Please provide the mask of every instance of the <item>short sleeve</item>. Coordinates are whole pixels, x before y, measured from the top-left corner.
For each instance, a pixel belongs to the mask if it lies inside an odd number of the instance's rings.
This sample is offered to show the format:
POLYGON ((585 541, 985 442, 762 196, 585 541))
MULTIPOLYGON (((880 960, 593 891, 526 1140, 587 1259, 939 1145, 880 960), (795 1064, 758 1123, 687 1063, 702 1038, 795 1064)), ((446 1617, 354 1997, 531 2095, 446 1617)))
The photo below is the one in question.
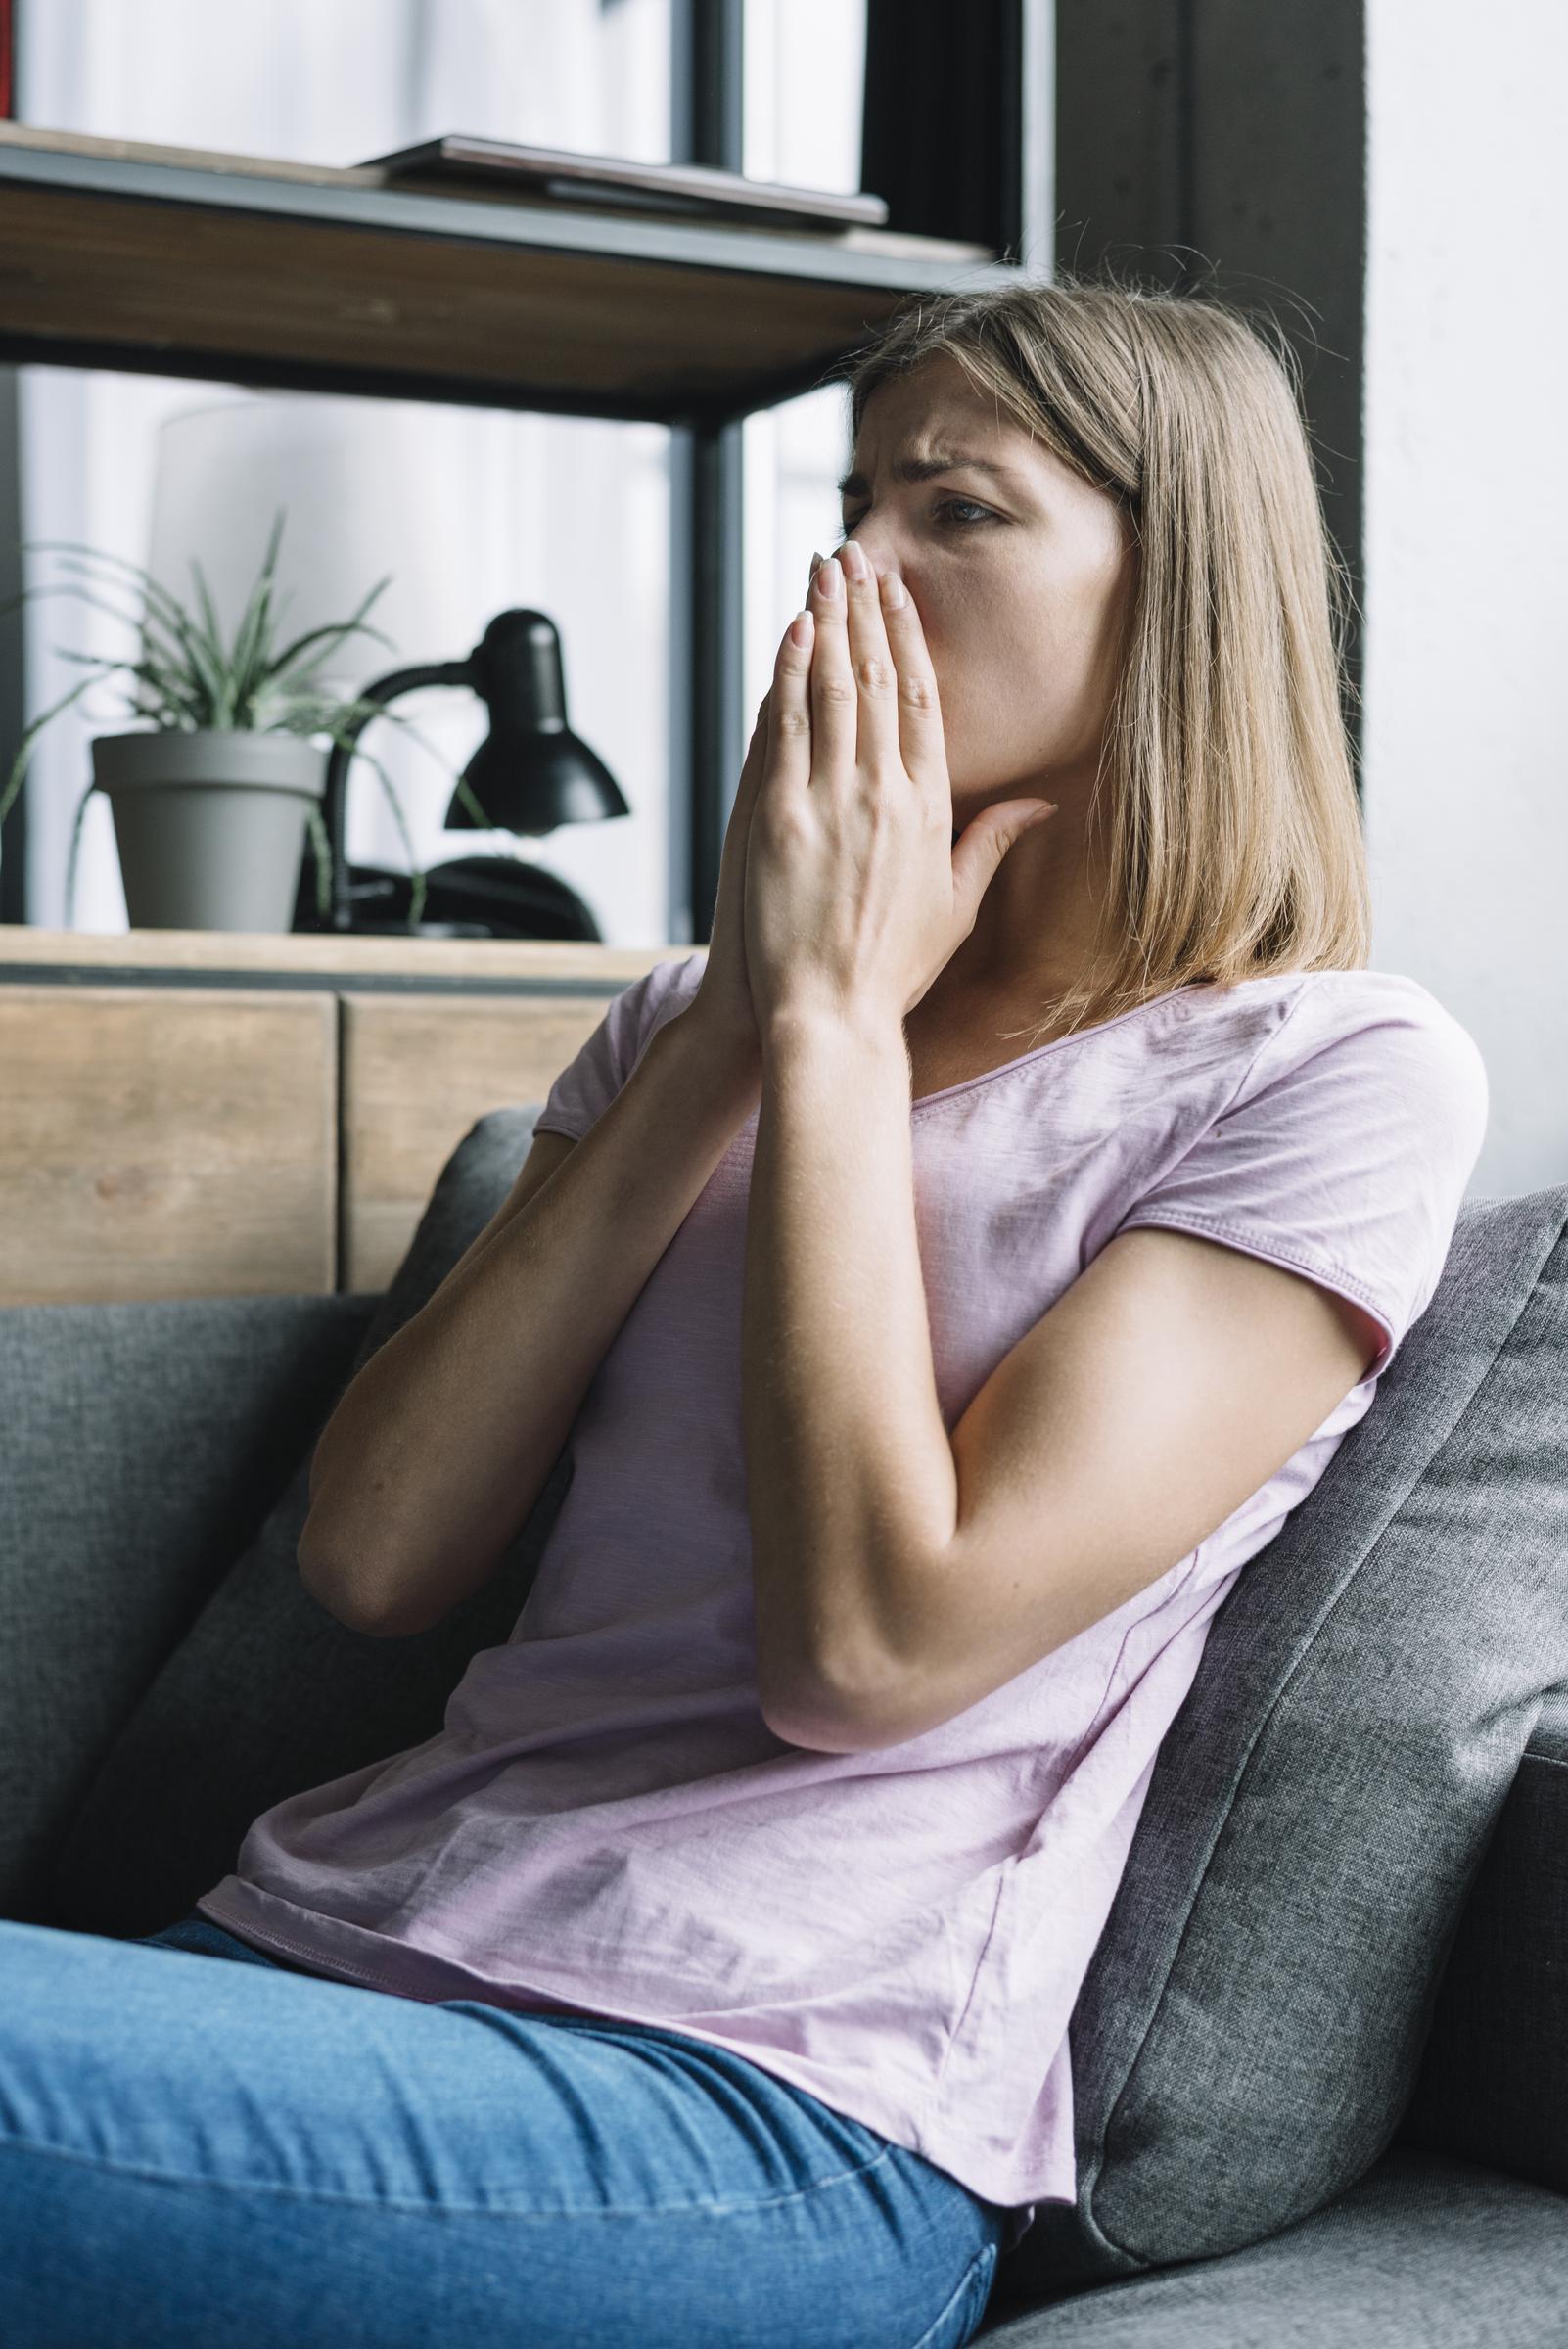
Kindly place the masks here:
POLYGON ((555 1131, 580 1140, 626 1082, 654 1032, 690 1003, 700 981, 707 955, 700 951, 659 962, 613 996, 596 1028, 554 1081, 534 1124, 534 1132, 555 1131))
POLYGON ((1469 1033, 1417 983, 1395 973, 1314 973, 1254 1059, 1233 1100, 1135 1202, 1116 1230, 1151 1226, 1192 1231, 1292 1269, 1360 1306, 1381 1324, 1385 1342, 1365 1378, 1379 1377, 1436 1290, 1486 1131, 1490 1094, 1484 1061, 1469 1033))

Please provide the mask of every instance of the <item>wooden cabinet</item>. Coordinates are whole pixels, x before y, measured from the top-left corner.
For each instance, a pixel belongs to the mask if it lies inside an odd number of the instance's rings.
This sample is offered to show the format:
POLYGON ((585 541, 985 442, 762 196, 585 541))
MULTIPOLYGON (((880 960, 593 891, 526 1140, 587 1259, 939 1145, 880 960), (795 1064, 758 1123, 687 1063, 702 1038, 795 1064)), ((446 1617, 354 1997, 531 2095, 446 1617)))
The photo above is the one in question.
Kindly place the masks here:
POLYGON ((0 985, 0 1304, 331 1290, 335 1285, 337 1019, 330 994, 277 995, 239 990, 70 987, 0 985))
POLYGON ((541 1100, 622 988, 657 962, 695 950, 677 944, 644 950, 575 944, 142 931, 115 937, 2 925, 0 944, 0 1304, 384 1289, 397 1267, 450 1152, 487 1110, 541 1100))
POLYGON ((552 1082, 596 1027, 607 998, 390 996, 359 992, 340 998, 341 1163, 345 1212, 341 1288, 364 1293, 386 1287, 400 1261, 448 1156, 479 1116, 501 1105, 543 1101, 552 1082))

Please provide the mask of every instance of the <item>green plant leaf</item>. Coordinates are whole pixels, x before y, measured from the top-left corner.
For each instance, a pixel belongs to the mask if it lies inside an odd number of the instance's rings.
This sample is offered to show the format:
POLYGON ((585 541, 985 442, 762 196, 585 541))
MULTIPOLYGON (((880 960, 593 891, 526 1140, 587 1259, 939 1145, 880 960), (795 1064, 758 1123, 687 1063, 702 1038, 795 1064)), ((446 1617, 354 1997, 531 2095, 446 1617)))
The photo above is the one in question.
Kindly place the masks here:
POLYGON ((306 815, 314 855, 315 911, 319 920, 326 921, 331 912, 331 847, 329 835, 318 802, 307 803, 306 815))
POLYGON ((23 543, 24 551, 54 551, 88 557, 93 561, 125 569, 137 574, 144 583, 144 592, 168 610, 172 615, 183 617, 183 611, 176 598, 142 566, 117 554, 97 550, 77 542, 40 541, 23 543))
POLYGON ((30 757, 31 748, 44 726, 86 692, 97 680, 90 677, 83 679, 56 704, 24 728, 8 779, 4 795, 0 799, 0 824, 4 820, 22 784, 30 757))
MULTIPOLYGON (((159 664, 146 660, 135 662, 89 654, 59 646, 51 648, 59 659, 77 665, 97 667, 106 672, 124 670, 136 676, 159 697, 161 704, 172 710, 181 710, 187 697, 177 673, 166 670, 159 664)), ((189 709, 183 712, 180 720, 182 724, 189 709)))
POLYGON ((199 562, 193 556, 189 564, 202 611, 202 618, 207 635, 214 650, 221 656, 222 645, 221 624, 206 576, 199 562))
MULTIPOLYGON (((409 914, 410 928, 416 927, 422 915, 427 890, 424 868, 417 867, 413 843, 399 800, 390 775, 375 755, 367 751, 353 733, 350 722, 326 728, 333 740, 350 751, 348 773, 351 777, 353 759, 362 757, 374 767, 391 804, 404 846, 414 886, 409 914)), ((362 708, 377 715, 385 715, 398 723, 397 714, 377 704, 363 704, 362 708)))
POLYGON ((17 599, 18 603, 44 599, 49 596, 60 594, 72 595, 135 630, 140 628, 139 618, 93 594, 87 587, 76 581, 53 582, 28 591, 25 597, 17 599))
POLYGON ((489 819, 465 777, 460 772, 455 778, 455 792, 474 817, 478 828, 485 830, 500 830, 505 828, 495 824, 489 819))
POLYGON ((335 648, 358 632, 395 653, 392 641, 364 618, 392 581, 391 574, 368 590, 350 620, 314 628, 276 651, 276 569, 287 513, 281 507, 274 516, 260 570, 230 646, 226 648, 209 583, 199 562, 191 562, 196 610, 189 609, 138 563, 71 541, 29 541, 34 551, 56 553, 67 570, 84 572, 92 586, 76 578, 29 589, 5 608, 18 609, 34 595, 70 593, 139 633, 141 661, 117 664, 139 679, 143 690, 128 702, 133 714, 180 729, 287 731, 299 735, 327 731, 332 714, 356 705, 309 687, 335 648), (140 582, 143 608, 138 615, 97 594, 99 564, 109 572, 109 586, 140 582))
MULTIPOLYGON (((56 587, 44 587, 31 592, 41 595, 57 592, 73 594, 138 631, 144 650, 150 650, 173 671, 184 666, 199 696, 205 697, 203 708, 211 709, 221 689, 202 641, 182 612, 175 606, 175 626, 171 629, 149 612, 136 617, 103 601, 73 579, 56 587), (160 627, 173 640, 165 651, 157 646, 153 630, 160 627)), ((81 567, 67 558, 63 567, 69 569, 81 567)), ((197 723, 211 722, 205 716, 198 716, 197 723)))
POLYGON ((408 921, 410 930, 416 929, 421 918, 428 890, 425 870, 417 865, 413 841, 394 788, 390 776, 379 759, 374 754, 359 752, 375 769, 391 806, 403 842, 413 885, 408 921))
MULTIPOLYGON (((192 623, 191 636, 200 645, 213 680, 220 681, 226 671, 227 660, 223 645, 221 627, 215 606, 200 564, 193 559, 190 566, 203 613, 203 626, 199 629, 192 623)), ((215 701, 220 695, 222 685, 218 682, 213 697, 215 701)))
POLYGON ((284 509, 277 510, 261 569, 238 630, 230 666, 229 689, 233 714, 228 722, 238 727, 250 724, 250 704, 269 653, 272 628, 270 610, 277 555, 285 520, 284 509))
POLYGON ((314 672, 329 656, 334 644, 350 633, 361 632, 374 637, 392 651, 397 650, 392 639, 364 622, 362 616, 392 581, 390 575, 368 592, 350 621, 313 629, 299 638, 275 658, 271 673, 276 676, 286 673, 311 645, 325 638, 330 639, 312 659, 297 671, 294 681, 298 682, 314 672))

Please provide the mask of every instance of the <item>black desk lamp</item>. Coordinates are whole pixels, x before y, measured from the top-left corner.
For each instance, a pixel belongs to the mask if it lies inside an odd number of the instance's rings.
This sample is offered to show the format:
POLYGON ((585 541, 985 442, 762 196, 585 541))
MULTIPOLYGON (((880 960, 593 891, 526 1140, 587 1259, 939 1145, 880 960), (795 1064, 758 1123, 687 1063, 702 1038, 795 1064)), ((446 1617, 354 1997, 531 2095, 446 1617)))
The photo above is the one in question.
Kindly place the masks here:
MULTIPOLYGON (((416 687, 465 685, 481 695, 489 710, 489 731, 462 771, 491 827, 530 837, 548 833, 560 824, 629 814, 629 806, 604 764, 567 726, 563 670, 558 631, 546 615, 532 609, 511 609, 491 619, 480 643, 466 660, 403 668, 360 689, 359 698, 381 707, 416 687)), ((371 709, 352 721, 331 751, 324 787, 325 820, 331 852, 331 910, 324 927, 341 934, 449 936, 450 925, 359 921, 353 917, 345 842, 346 777, 355 743, 377 713, 371 709)), ((460 793, 454 793, 443 822, 448 829, 483 829, 460 793)))

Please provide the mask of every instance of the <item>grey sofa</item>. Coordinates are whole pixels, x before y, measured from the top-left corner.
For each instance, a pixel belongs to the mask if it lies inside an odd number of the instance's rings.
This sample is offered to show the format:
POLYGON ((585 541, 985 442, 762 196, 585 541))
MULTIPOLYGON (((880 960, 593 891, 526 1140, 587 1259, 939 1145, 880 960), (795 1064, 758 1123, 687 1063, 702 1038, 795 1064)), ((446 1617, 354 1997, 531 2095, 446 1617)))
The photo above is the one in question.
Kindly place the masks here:
MULTIPOLYGON (((1072 2021, 1079 2199, 1047 2208, 1000 2266, 979 2336, 998 2343, 1126 2349, 1568 2349, 1568 1188, 1466 1204, 1438 1292, 1317 1489, 1243 1573, 1213 1625, 1197 1680, 1162 1749, 1123 1882, 1072 2021)), ((492 1582, 426 1635, 383 1641, 346 1631, 304 1593, 295 1561, 313 1440, 352 1371, 425 1301, 502 1200, 530 1144, 532 1106, 483 1117, 448 1160, 405 1261, 386 1293, 5 1308, 1 1313, 0 1913, 101 1935, 142 1936, 175 1919, 229 1867, 251 1819, 276 1801, 432 1735, 471 1653, 508 1637, 572 1469, 570 1447, 492 1582)))

